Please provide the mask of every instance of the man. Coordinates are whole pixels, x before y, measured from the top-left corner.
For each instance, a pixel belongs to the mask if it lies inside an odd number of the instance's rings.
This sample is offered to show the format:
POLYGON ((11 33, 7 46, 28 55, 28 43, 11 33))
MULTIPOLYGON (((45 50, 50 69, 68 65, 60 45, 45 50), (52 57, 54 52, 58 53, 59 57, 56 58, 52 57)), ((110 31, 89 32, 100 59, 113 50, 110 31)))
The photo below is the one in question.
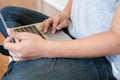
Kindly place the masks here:
POLYGON ((65 9, 58 15, 53 16, 49 18, 42 14, 25 9, 21 8, 11 7, 4 8, 1 12, 3 15, 5 19, 7 24, 11 27, 15 26, 16 25, 23 25, 44 21, 40 28, 43 32, 47 33, 47 30, 48 26, 52 24, 52 33, 54 33, 58 30, 61 30, 62 28, 66 28, 67 25, 68 27, 69 17, 72 24, 72 26, 69 26, 68 30, 71 35, 76 39, 69 41, 56 42, 42 39, 40 36, 34 34, 28 33, 20 33, 12 31, 9 28, 7 32, 8 32, 9 37, 5 41, 4 45, 5 49, 9 50, 11 53, 10 55, 12 56, 14 61, 11 62, 8 69, 7 73, 4 75, 3 80, 38 80, 116 80, 116 79, 120 80, 120 54, 120 27, 119 29, 120 23, 120 9, 119 0, 111 0, 107 1, 103 0, 69 0, 69 1, 65 9), (20 43, 12 43, 10 37, 15 38, 20 40, 20 43))

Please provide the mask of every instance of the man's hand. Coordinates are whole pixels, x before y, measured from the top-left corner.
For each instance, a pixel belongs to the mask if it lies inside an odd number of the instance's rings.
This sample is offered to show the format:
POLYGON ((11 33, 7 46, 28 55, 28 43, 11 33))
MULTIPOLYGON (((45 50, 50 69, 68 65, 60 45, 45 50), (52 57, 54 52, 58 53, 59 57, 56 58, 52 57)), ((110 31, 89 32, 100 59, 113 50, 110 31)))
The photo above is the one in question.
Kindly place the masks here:
POLYGON ((10 51, 10 55, 12 56, 15 61, 19 61, 31 59, 35 59, 43 57, 43 53, 44 55, 46 50, 45 48, 47 41, 48 40, 45 40, 38 35, 30 33, 24 32, 15 32, 9 29, 8 30, 9 37, 5 40, 4 44, 4 48, 9 50, 10 51), (11 39, 10 37, 20 40, 19 41, 21 42, 17 43, 13 43, 12 44, 11 39))
POLYGON ((52 33, 54 33, 58 30, 62 30, 60 29, 67 27, 69 22, 69 17, 64 16, 66 15, 61 14, 59 15, 55 15, 49 18, 44 21, 43 22, 41 25, 40 30, 41 30, 45 33, 47 33, 48 29, 48 27, 52 25, 52 33))
POLYGON ((47 19, 41 24, 40 29, 41 30, 45 33, 49 32, 48 31, 48 27, 51 26, 52 26, 52 33, 54 33, 58 30, 60 30, 64 28, 68 27, 69 19, 71 11, 72 5, 72 0, 69 0, 66 6, 62 12, 60 14, 56 15, 55 15, 47 19))

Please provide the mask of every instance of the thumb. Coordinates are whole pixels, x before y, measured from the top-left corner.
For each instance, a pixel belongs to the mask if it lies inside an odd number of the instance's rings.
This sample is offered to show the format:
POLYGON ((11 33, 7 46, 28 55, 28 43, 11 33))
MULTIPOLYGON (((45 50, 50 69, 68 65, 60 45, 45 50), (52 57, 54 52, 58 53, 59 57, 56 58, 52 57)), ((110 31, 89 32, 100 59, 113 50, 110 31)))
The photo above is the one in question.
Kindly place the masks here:
POLYGON ((8 28, 7 31, 8 35, 13 38, 20 40, 22 40, 26 39, 28 33, 22 32, 16 32, 8 28))

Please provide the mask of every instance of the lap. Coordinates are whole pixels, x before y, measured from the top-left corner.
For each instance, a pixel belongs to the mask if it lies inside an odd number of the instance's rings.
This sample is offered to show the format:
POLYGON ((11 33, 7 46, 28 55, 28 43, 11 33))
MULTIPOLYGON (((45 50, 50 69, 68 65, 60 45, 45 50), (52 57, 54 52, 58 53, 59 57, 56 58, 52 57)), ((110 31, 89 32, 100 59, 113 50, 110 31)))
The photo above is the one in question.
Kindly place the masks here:
POLYGON ((6 73, 3 78, 3 80, 10 80, 8 79, 13 80, 100 80, 99 76, 98 76, 99 74, 92 59, 54 59, 42 58, 44 59, 31 60, 20 62, 13 62, 9 65, 9 69, 6 73))

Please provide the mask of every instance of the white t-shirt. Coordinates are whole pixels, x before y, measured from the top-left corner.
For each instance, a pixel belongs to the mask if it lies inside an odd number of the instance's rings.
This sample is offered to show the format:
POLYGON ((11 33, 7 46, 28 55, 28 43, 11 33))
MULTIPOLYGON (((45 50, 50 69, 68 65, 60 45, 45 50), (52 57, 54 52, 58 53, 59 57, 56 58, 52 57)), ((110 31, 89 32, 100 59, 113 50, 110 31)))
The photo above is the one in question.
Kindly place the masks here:
MULTIPOLYGON (((69 26, 69 31, 72 36, 76 38, 83 38, 88 36, 94 34, 107 31, 109 30, 112 20, 114 14, 118 5, 120 0, 73 0, 72 10, 71 13, 71 18, 70 16, 71 20, 72 26, 69 26)), ((113 73, 115 77, 119 80, 120 80, 120 55, 115 55, 113 56, 107 56, 107 58, 110 62, 112 66, 113 70, 113 73)))

